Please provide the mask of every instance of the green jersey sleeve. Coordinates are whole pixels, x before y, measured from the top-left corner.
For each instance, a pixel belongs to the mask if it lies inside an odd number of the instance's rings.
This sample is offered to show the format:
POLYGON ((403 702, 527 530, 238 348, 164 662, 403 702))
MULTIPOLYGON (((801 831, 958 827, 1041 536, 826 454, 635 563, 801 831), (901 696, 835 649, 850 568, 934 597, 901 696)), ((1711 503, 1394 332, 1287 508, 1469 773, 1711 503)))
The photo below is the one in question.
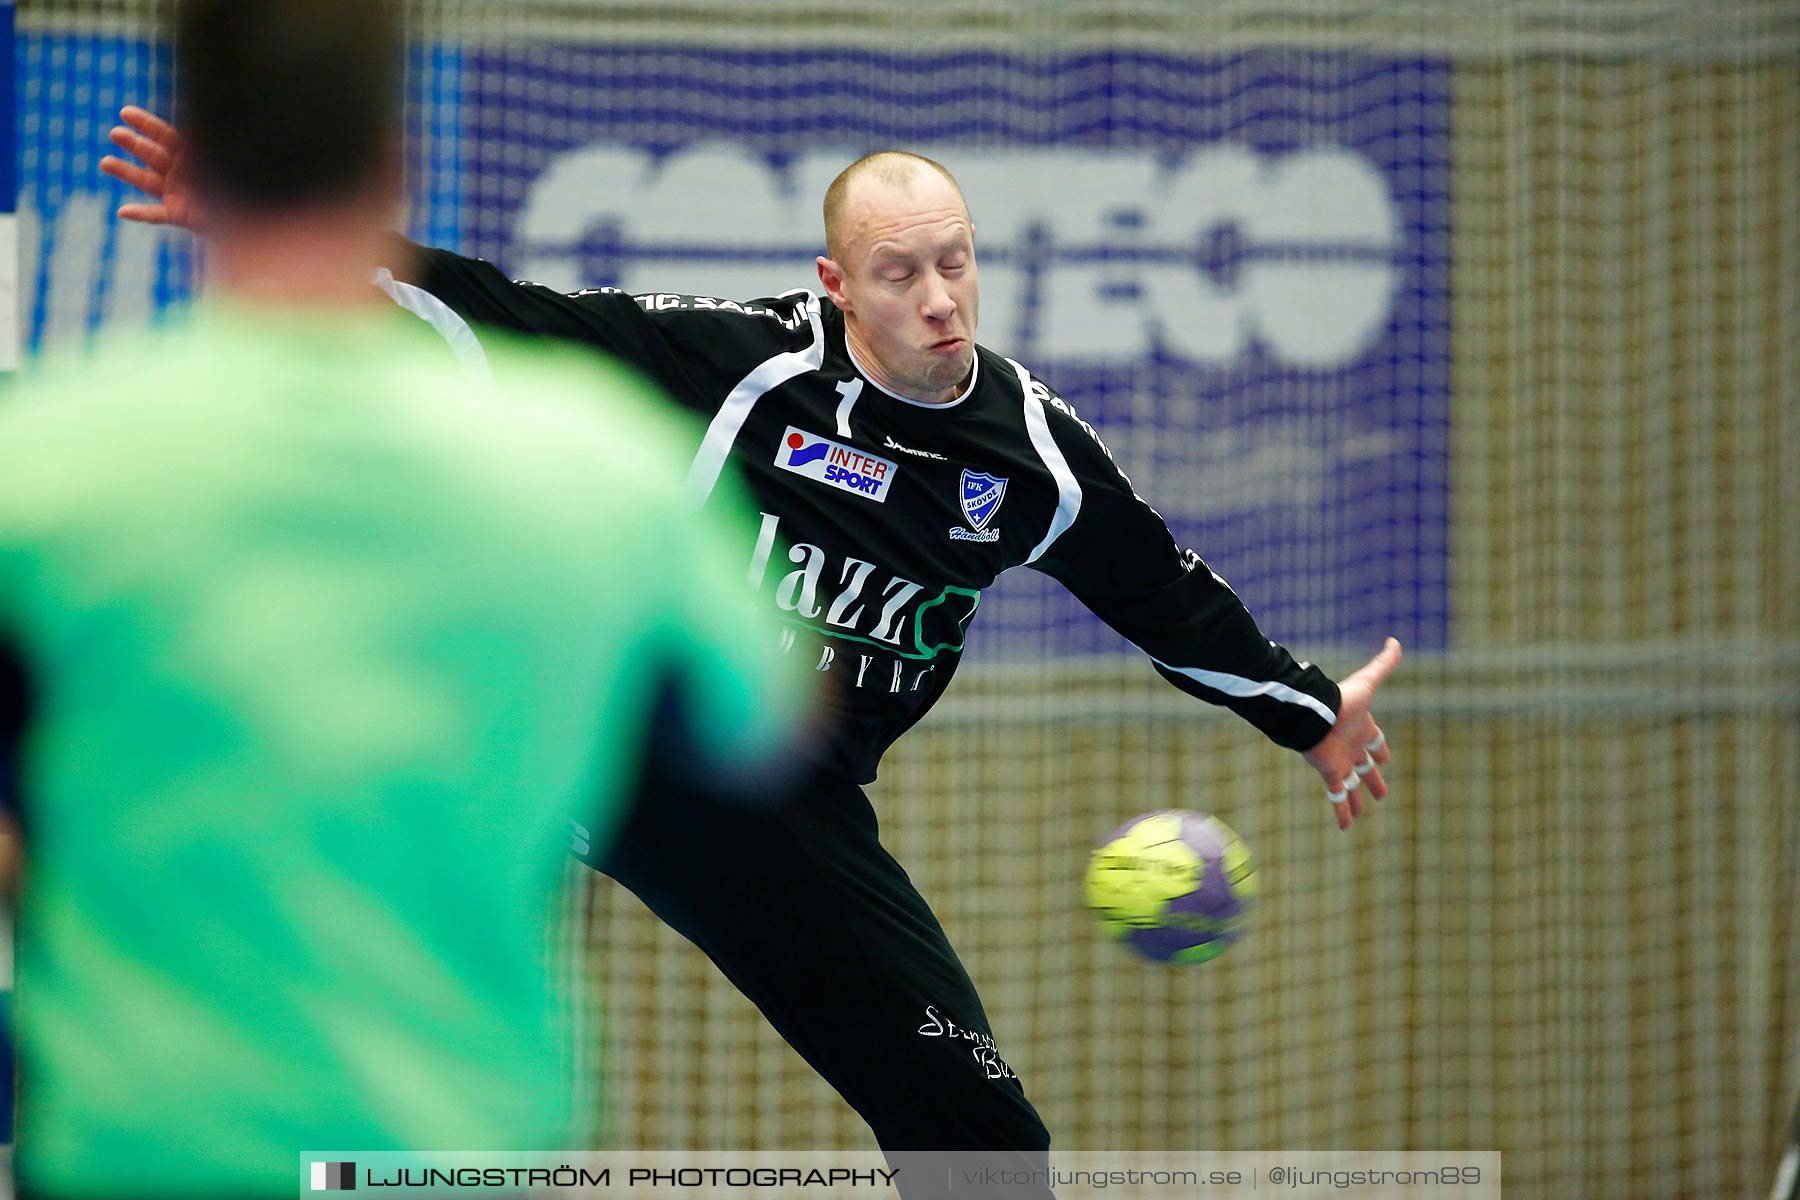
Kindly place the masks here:
POLYGON ((745 515, 753 511, 734 480, 723 480, 705 510, 687 513, 672 534, 682 542, 674 551, 686 569, 669 575, 668 612, 672 618, 672 672, 679 709, 675 723, 682 732, 688 768, 714 779, 741 779, 750 785, 782 772, 802 750, 811 690, 805 673, 781 649, 781 626, 758 605, 747 575, 756 532, 745 515))
MULTIPOLYGON (((702 431, 691 415, 675 407, 660 387, 627 365, 571 347, 524 344, 489 330, 489 340, 522 353, 530 368, 557 382, 559 396, 575 405, 602 399, 613 448, 630 448, 611 456, 612 474, 597 483, 596 503, 606 505, 609 524, 630 523, 631 585, 645 590, 642 599, 655 652, 643 657, 653 700, 646 750, 658 771, 670 771, 720 794, 751 799, 768 793, 806 753, 812 675, 782 650, 783 625, 757 599, 748 577, 759 534, 755 508, 735 473, 727 469, 703 506, 695 506, 684 475, 702 431)), ((496 363, 496 376, 504 385, 510 377, 508 354, 496 363)))

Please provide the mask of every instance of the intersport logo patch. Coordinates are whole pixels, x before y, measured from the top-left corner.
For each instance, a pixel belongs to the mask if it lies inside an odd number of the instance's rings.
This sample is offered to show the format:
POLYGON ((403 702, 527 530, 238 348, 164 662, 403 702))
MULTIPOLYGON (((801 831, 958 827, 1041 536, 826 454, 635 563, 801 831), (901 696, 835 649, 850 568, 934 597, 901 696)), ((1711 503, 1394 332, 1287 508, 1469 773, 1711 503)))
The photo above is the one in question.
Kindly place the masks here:
POLYGON ((775 465, 782 469, 883 504, 898 470, 896 462, 868 454, 837 442, 790 426, 786 429, 776 452, 775 465))

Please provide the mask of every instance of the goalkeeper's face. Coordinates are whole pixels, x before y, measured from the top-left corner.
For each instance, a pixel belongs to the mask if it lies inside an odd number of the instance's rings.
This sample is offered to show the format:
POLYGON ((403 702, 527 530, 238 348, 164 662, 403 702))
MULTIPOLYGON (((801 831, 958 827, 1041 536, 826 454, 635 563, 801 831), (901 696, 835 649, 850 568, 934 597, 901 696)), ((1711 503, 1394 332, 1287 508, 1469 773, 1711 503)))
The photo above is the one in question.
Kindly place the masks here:
POLYGON ((902 186, 870 178, 861 179, 846 208, 840 259, 820 263, 828 293, 844 312, 850 343, 876 381, 904 395, 927 402, 953 400, 972 370, 979 300, 972 224, 958 189, 933 171, 920 170, 902 186))

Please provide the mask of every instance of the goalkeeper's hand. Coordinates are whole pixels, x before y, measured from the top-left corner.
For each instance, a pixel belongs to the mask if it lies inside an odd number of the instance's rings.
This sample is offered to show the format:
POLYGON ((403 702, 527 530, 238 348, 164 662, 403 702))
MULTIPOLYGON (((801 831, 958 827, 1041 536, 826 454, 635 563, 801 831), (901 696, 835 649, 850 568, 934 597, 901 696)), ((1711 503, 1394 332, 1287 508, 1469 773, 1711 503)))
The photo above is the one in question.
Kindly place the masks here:
POLYGON ((1322 740, 1303 755, 1325 782, 1340 830, 1347 829, 1364 811, 1364 792, 1378 800, 1386 798, 1389 791, 1379 768, 1391 760, 1391 750, 1370 711, 1373 695, 1399 664, 1403 650, 1397 639, 1388 638, 1382 650, 1367 664, 1341 682, 1337 722, 1322 740))
POLYGON ((183 140, 175 127, 141 107, 127 106, 119 113, 125 124, 114 128, 109 135, 113 144, 137 161, 108 155, 101 160, 100 171, 137 189, 155 201, 126 203, 117 210, 120 219, 156 225, 170 225, 201 233, 204 220, 189 177, 183 140))

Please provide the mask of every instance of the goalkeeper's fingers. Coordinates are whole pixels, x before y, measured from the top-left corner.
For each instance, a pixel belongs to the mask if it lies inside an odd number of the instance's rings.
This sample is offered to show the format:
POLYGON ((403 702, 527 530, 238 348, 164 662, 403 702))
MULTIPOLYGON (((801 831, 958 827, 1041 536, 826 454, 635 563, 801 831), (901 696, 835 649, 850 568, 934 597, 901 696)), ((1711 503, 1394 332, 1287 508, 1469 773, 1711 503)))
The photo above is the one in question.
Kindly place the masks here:
POLYGON ((116 126, 109 132, 109 140, 124 153, 134 156, 156 172, 166 174, 174 168, 177 160, 175 152, 157 142, 123 126, 116 126))
POLYGON ((172 154, 180 154, 184 147, 184 142, 179 132, 173 125, 140 106, 126 105, 120 111, 120 118, 130 127, 164 147, 172 154))
POLYGON ((164 193, 166 179, 161 173, 110 155, 101 159, 100 168, 102 173, 127 184, 148 195, 160 198, 164 193))
POLYGON ((164 204, 122 204, 117 211, 117 215, 121 220, 153 225, 171 225, 176 223, 164 204))

